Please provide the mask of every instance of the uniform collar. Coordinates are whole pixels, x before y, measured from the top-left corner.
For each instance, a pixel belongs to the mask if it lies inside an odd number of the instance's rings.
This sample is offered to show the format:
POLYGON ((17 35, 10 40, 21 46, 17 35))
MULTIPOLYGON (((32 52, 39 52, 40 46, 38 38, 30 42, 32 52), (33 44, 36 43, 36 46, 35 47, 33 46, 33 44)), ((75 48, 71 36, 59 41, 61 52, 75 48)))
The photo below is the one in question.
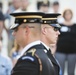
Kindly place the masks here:
POLYGON ((45 47, 48 51, 50 49, 46 44, 41 41, 41 42, 45 47))
POLYGON ((21 56, 30 48, 35 45, 37 45, 41 43, 41 41, 39 40, 37 41, 35 41, 31 43, 24 47, 24 48, 21 53, 21 56))

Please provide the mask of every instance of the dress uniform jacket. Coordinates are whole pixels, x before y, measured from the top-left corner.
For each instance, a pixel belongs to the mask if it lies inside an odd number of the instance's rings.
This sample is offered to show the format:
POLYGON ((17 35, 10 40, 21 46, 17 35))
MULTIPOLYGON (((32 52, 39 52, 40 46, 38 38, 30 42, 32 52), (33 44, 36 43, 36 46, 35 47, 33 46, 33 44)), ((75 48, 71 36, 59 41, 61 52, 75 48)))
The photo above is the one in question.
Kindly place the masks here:
POLYGON ((49 58, 49 55, 47 53, 49 52, 45 53, 44 49, 45 50, 47 51, 45 47, 41 44, 37 44, 39 45, 35 45, 31 47, 25 52, 23 56, 21 56, 13 69, 11 75, 59 75, 57 70, 56 69, 60 70, 59 69, 59 67, 53 57, 49 58), (53 60, 50 60, 51 59, 53 60))
POLYGON ((55 71, 55 75, 62 75, 60 72, 60 65, 57 60, 54 56, 55 55, 52 55, 50 48, 48 48, 42 41, 43 46, 44 44, 44 49, 48 51, 46 53, 47 55, 51 61, 54 67, 55 71))

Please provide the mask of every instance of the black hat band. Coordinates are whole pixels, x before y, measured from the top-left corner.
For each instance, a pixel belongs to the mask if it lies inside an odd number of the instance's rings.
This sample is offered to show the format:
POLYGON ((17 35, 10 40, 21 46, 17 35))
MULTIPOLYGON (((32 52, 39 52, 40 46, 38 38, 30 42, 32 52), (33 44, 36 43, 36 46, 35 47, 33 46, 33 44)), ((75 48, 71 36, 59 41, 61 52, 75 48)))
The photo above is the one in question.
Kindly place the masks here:
POLYGON ((43 20, 43 22, 41 23, 46 24, 57 24, 58 23, 57 20, 43 20))
POLYGON ((42 23, 42 20, 39 18, 33 18, 35 19, 31 18, 16 18, 15 20, 15 24, 18 23, 18 24, 25 23, 42 23))

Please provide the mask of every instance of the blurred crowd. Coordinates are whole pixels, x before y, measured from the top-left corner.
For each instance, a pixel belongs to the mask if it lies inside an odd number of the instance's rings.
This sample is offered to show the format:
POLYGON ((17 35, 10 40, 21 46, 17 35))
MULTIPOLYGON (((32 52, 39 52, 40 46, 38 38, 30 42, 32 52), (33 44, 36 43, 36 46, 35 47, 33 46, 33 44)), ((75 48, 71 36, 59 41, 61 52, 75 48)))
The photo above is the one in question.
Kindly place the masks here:
MULTIPOLYGON (((11 1, 13 2, 9 3, 9 7, 5 14, 3 14, 2 9, 2 5, 0 2, 0 75, 10 75, 10 73, 12 68, 15 64, 20 55, 22 49, 23 48, 19 46, 16 42, 13 36, 12 35, 12 30, 9 29, 9 28, 14 22, 14 17, 11 17, 9 14, 13 12, 26 11, 27 13, 27 11, 31 12, 30 11, 29 9, 28 11, 28 8, 30 4, 29 0, 13 0, 11 1)), ((76 56, 76 24, 73 22, 72 21, 73 15, 73 11, 69 8, 67 9, 65 9, 63 13, 61 13, 62 15, 58 17, 58 21, 61 26, 60 32, 61 34, 59 36, 57 43, 54 45, 50 45, 50 47, 52 50, 52 54, 54 54, 59 62, 62 70, 63 75, 64 75, 65 67, 65 61, 68 65, 67 70, 68 75, 76 75, 74 74, 75 72, 76 56)), ((60 7, 60 3, 57 1, 53 2, 53 3, 47 0, 37 0, 36 5, 36 10, 32 12, 38 11, 48 13, 60 13, 59 11, 60 7)), ((50 33, 49 35, 51 35, 50 33)))

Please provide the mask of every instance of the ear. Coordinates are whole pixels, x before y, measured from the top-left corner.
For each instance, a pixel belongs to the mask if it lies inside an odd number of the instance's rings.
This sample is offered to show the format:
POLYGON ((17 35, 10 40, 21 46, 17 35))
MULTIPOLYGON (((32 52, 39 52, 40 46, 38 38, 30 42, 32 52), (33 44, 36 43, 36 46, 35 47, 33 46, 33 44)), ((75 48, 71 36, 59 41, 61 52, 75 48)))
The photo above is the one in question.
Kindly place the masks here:
POLYGON ((42 26, 41 29, 42 34, 46 34, 47 30, 48 29, 44 26, 42 26))

